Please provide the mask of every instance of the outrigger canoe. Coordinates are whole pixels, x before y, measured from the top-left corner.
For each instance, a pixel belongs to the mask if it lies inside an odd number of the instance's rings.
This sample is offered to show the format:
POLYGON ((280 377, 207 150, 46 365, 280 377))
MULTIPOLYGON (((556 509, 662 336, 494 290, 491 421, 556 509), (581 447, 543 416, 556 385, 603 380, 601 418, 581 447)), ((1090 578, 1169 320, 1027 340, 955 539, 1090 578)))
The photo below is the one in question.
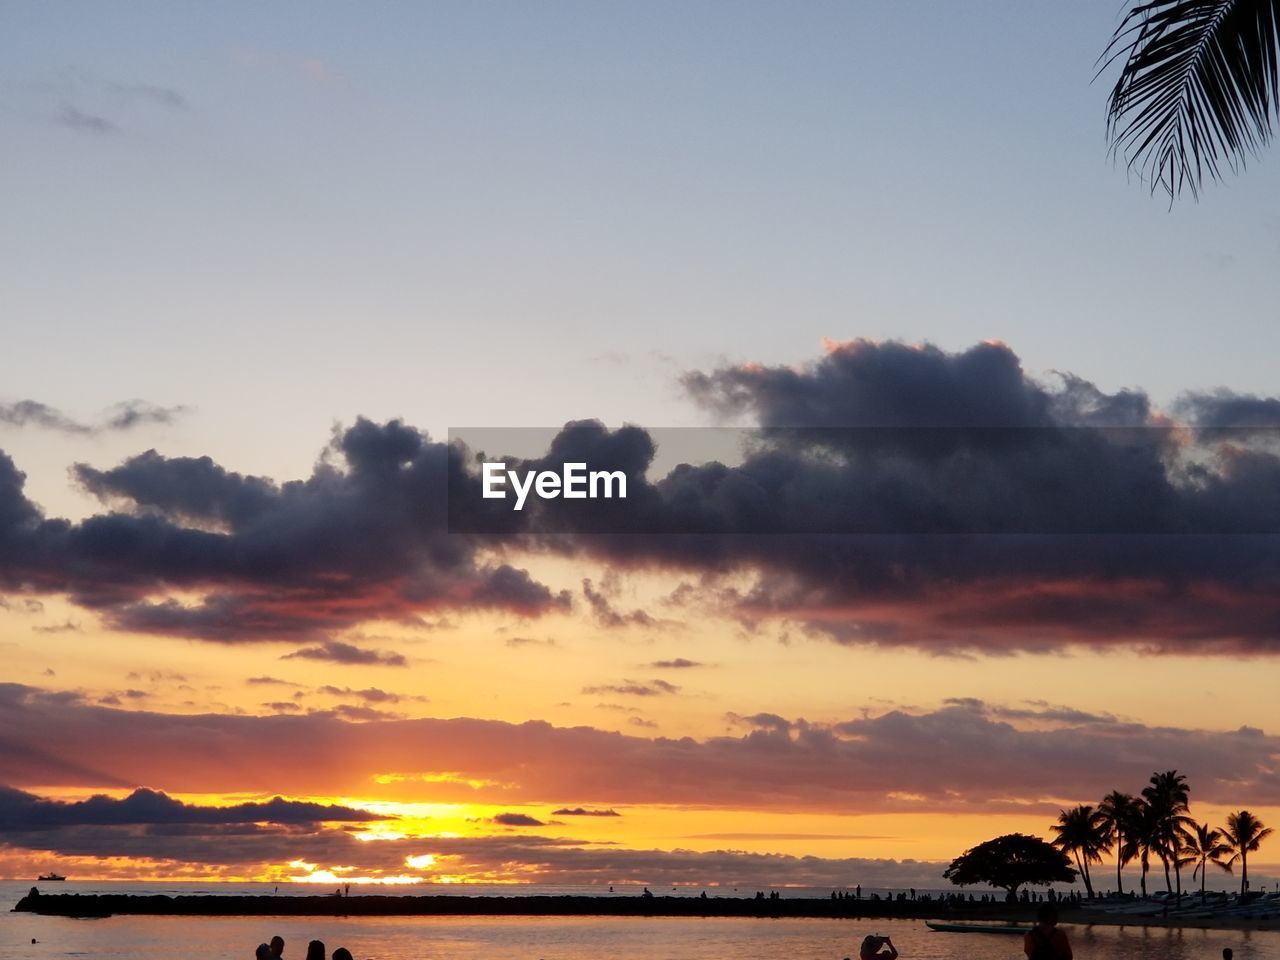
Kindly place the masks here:
POLYGON ((1025 935, 1031 928, 1027 926, 984 924, 974 923, 946 923, 926 921, 926 926, 933 930, 943 932, 1000 934, 1013 935, 1025 935))

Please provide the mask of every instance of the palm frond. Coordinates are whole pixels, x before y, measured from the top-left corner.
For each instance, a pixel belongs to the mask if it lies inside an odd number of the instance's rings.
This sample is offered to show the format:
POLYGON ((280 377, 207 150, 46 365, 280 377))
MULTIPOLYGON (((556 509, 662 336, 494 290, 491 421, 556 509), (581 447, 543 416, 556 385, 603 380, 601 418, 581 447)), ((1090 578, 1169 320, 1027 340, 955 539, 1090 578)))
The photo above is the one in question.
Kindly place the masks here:
POLYGON ((1125 62, 1109 99, 1107 131, 1114 155, 1124 154, 1129 170, 1135 170, 1155 189, 1162 186, 1173 199, 1184 187, 1197 197, 1206 177, 1220 180, 1223 166, 1234 172, 1272 136, 1272 119, 1280 99, 1280 74, 1277 69, 1277 48, 1280 43, 1280 0, 1152 0, 1135 5, 1122 21, 1100 59, 1100 73, 1122 57, 1125 62))

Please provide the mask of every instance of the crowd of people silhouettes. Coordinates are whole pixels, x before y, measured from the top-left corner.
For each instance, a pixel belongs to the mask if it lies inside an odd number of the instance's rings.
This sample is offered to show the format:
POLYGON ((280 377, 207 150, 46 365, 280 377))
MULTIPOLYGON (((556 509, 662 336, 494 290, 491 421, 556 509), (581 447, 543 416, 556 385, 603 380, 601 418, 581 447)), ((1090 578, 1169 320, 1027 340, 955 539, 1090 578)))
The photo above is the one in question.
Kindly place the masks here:
MULTIPOLYGON (((308 945, 305 960, 354 960, 351 953, 346 947, 338 947, 332 953, 331 958, 326 957, 326 948, 324 942, 317 940, 311 940, 308 945)), ((260 943, 255 951, 255 960, 283 960, 285 940, 277 934, 267 943, 260 943)))

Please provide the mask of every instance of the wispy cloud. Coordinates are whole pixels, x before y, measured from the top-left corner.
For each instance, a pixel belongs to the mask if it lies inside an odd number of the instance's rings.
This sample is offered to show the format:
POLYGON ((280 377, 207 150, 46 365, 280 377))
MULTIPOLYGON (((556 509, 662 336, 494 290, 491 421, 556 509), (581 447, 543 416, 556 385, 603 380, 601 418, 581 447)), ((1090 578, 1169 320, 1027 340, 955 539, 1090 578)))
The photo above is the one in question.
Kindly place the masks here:
POLYGON ((63 103, 56 117, 56 121, 63 126, 80 133, 98 136, 107 136, 119 134, 122 130, 116 123, 104 117, 86 112, 68 103, 63 103))
POLYGON ((681 687, 660 679, 653 679, 646 682, 628 680, 615 684, 603 684, 584 687, 581 693, 592 695, 614 694, 644 697, 677 693, 681 687))
POLYGON ((144 101, 175 110, 186 110, 189 106, 187 98, 179 91, 171 87, 145 83, 126 84, 122 83, 108 82, 105 87, 109 92, 122 97, 144 101))
POLYGON ((317 646, 303 648, 280 658, 284 660, 295 659, 317 660, 347 665, 369 665, 403 667, 407 666, 407 660, 403 655, 396 652, 361 648, 339 641, 328 641, 317 646))
POLYGON ((553 811, 553 815, 558 816, 603 817, 619 817, 622 815, 612 808, 600 809, 590 809, 582 807, 569 808, 563 807, 553 811))
POLYGON ((0 405, 0 423, 18 427, 35 427, 74 435, 89 436, 110 432, 128 431, 140 426, 150 424, 168 425, 190 409, 184 406, 162 407, 143 400, 130 400, 108 407, 96 423, 77 420, 46 404, 28 399, 0 405))

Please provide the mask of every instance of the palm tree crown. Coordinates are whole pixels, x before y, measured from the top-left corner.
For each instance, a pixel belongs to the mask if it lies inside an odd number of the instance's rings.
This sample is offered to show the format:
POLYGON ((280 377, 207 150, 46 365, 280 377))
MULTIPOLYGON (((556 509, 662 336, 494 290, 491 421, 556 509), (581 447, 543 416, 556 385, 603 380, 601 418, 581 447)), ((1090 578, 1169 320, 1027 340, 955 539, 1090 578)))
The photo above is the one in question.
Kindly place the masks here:
POLYGON ((1136 825, 1139 818, 1139 801, 1132 796, 1118 791, 1114 791, 1104 797, 1099 806, 1100 826, 1106 837, 1109 846, 1113 846, 1116 851, 1116 868, 1117 892, 1123 895, 1122 869, 1132 858, 1135 852, 1131 840, 1136 831, 1136 825))
POLYGON ((1199 873, 1201 888, 1201 903, 1205 901, 1205 887, 1208 863, 1212 863, 1226 870, 1230 867, 1221 858, 1232 851, 1230 844, 1224 842, 1222 832, 1216 829, 1211 829, 1207 823, 1195 825, 1194 829, 1188 836, 1182 851, 1184 863, 1196 863, 1192 876, 1194 880, 1199 873))
POLYGON ((1175 892, 1169 869, 1172 864, 1177 882, 1177 896, 1181 897, 1180 868, 1178 853, 1187 839, 1189 829, 1194 823, 1188 815, 1189 791, 1185 777, 1173 769, 1162 773, 1153 773, 1148 786, 1142 790, 1147 816, 1144 820, 1146 831, 1143 841, 1160 859, 1164 869, 1167 888, 1171 894, 1175 892))
POLYGON ((1273 833, 1273 829, 1268 827, 1246 810, 1241 810, 1228 816, 1226 830, 1223 832, 1232 852, 1228 865, 1234 864, 1238 858, 1241 864, 1241 896, 1243 897, 1248 890, 1247 867, 1247 854, 1258 850, 1262 840, 1273 833))
POLYGON ((1072 809, 1061 811, 1058 822, 1052 828, 1056 835, 1053 844, 1066 852, 1074 855, 1089 898, 1094 897, 1089 870, 1090 863, 1101 863, 1101 853, 1110 847, 1103 823, 1103 816, 1090 805, 1080 805, 1072 809))
POLYGON ((1114 153, 1124 153, 1129 170, 1135 170, 1155 188, 1162 187, 1172 199, 1185 187, 1196 197, 1206 176, 1219 180, 1224 165, 1233 172, 1243 167, 1245 156, 1269 141, 1280 95, 1277 66, 1277 46, 1280 41, 1280 0, 1149 0, 1135 4, 1125 17, 1099 60, 1103 69, 1120 59, 1124 65, 1110 96, 1107 127, 1114 153))

